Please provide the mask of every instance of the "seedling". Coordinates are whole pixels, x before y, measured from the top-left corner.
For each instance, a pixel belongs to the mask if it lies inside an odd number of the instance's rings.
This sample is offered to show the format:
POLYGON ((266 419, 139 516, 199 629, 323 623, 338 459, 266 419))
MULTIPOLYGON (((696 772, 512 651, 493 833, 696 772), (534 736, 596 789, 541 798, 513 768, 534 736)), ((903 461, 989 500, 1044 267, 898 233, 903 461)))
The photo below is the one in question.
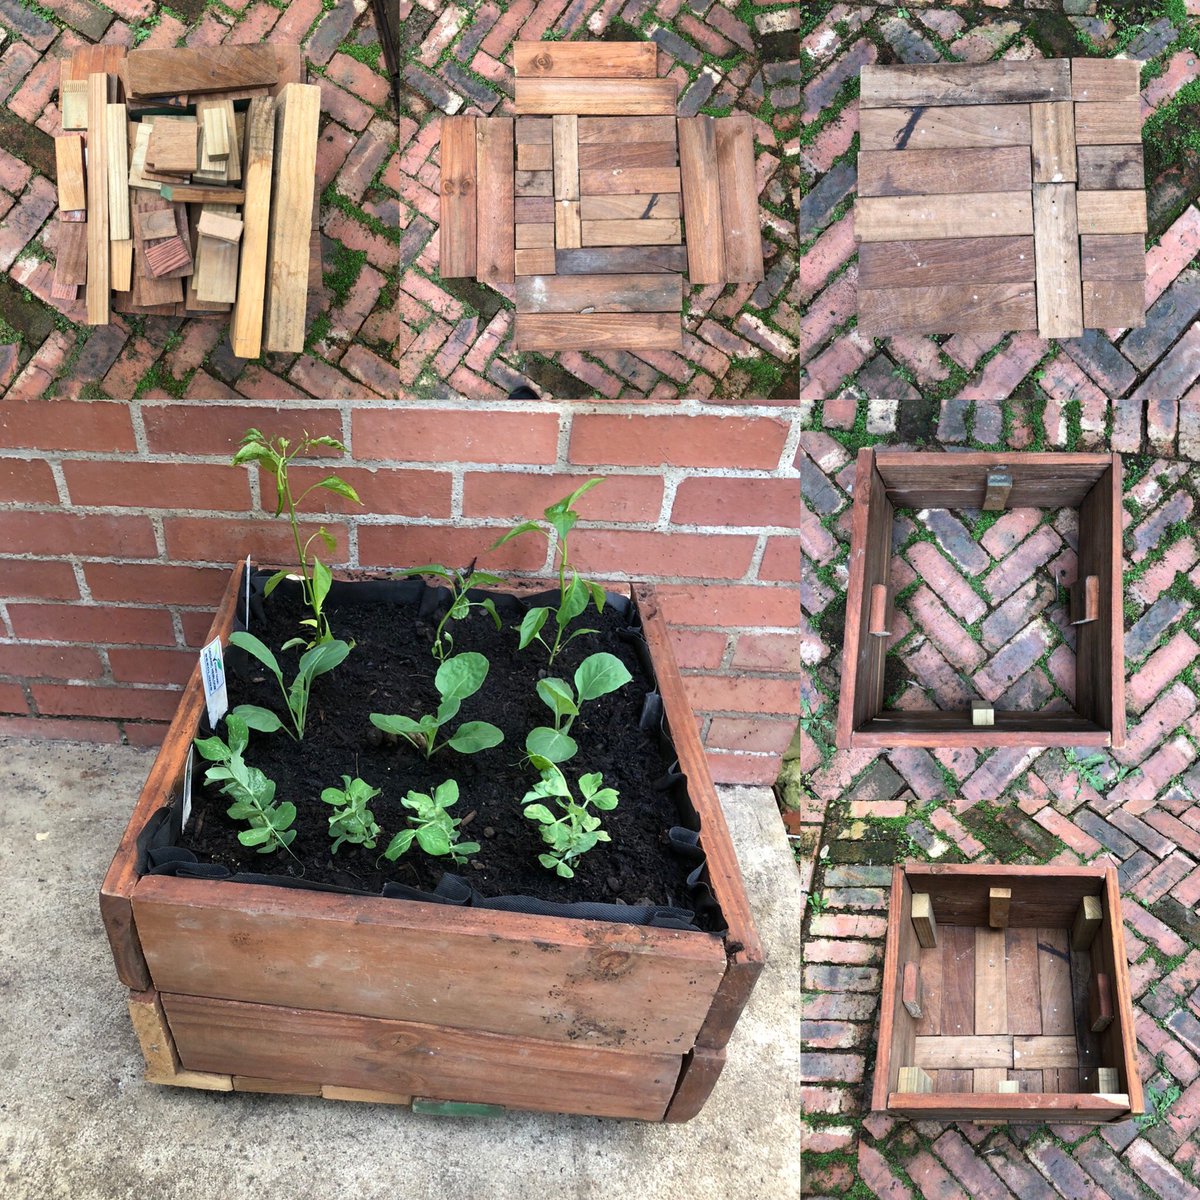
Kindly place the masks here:
POLYGON ((401 803, 414 812, 408 819, 411 827, 396 834, 382 856, 393 862, 407 851, 415 839, 423 852, 436 857, 449 856, 457 865, 466 862, 469 855, 476 853, 481 849, 477 842, 456 842, 461 820, 451 816, 448 811, 459 799, 459 788, 457 782, 451 778, 438 786, 432 797, 426 794, 410 791, 401 803))
MULTIPOLYGON (((336 475, 329 475, 309 487, 297 498, 293 497, 287 471, 294 459, 319 447, 345 452, 345 446, 332 436, 311 437, 305 432, 294 447, 289 439, 281 437, 270 439, 253 427, 245 433, 231 463, 235 467, 255 460, 274 474, 277 494, 276 518, 286 507, 299 565, 303 598, 312 613, 312 617, 303 619, 299 624, 313 631, 312 640, 292 639, 281 648, 287 649, 296 644, 312 646, 333 640, 323 607, 332 582, 332 572, 314 554, 310 562, 308 552, 311 543, 319 536, 331 554, 337 545, 333 536, 322 526, 302 543, 298 519, 298 507, 312 491, 324 489, 358 504, 362 503, 354 488, 336 475)), ((263 589, 267 597, 290 572, 282 569, 271 576, 263 589)))
POLYGON ((342 789, 334 787, 324 789, 321 794, 322 801, 335 807, 335 811, 329 818, 329 834, 335 839, 331 852, 335 854, 342 843, 346 842, 374 849, 381 830, 376 823, 372 812, 365 807, 369 801, 380 794, 380 789, 372 787, 361 779, 342 775, 342 789))
POLYGON ((620 660, 610 653, 602 652, 589 655, 574 672, 574 689, 564 680, 552 676, 539 680, 536 687, 538 695, 554 714, 554 727, 537 726, 526 736, 526 749, 531 757, 536 755, 555 763, 567 761, 575 755, 579 746, 568 734, 583 703, 617 690, 633 679, 630 673, 620 660))
POLYGON ((544 510, 545 524, 532 520, 523 522, 507 532, 492 545, 493 550, 511 540, 528 532, 540 533, 553 545, 559 581, 559 605, 535 607, 527 611, 521 624, 519 645, 522 650, 536 639, 548 650, 551 667, 563 648, 576 637, 598 632, 594 629, 579 629, 564 637, 569 624, 584 612, 591 598, 598 613, 602 611, 604 603, 604 591, 599 585, 578 575, 569 559, 568 535, 579 519, 579 514, 571 507, 580 497, 604 479, 598 477, 590 479, 568 496, 544 510), (552 612, 554 614, 556 632, 552 643, 547 642, 541 632, 552 612), (558 533, 557 543, 553 542, 551 531, 558 533))
POLYGON ((587 810, 590 804, 601 810, 613 810, 619 802, 616 789, 602 787, 602 774, 593 773, 580 776, 578 783, 583 799, 582 803, 576 801, 562 772, 552 761, 540 755, 531 755, 531 762, 541 773, 541 780, 523 798, 525 818, 539 822, 543 841, 551 847, 550 852, 539 855, 539 863, 565 879, 575 875, 570 863, 601 842, 611 842, 610 836, 601 827, 600 818, 587 810), (563 814, 557 817, 545 803, 542 799, 552 799, 563 814))
POLYGON ((334 639, 316 644, 301 655, 296 676, 289 687, 285 687, 281 669, 273 653, 261 640, 247 632, 235 631, 229 636, 230 643, 243 649, 262 662, 275 677, 285 700, 292 727, 288 728, 274 712, 256 705, 242 704, 232 710, 248 727, 264 733, 270 733, 282 729, 297 741, 301 741, 304 736, 312 683, 317 677, 334 669, 347 657, 350 647, 346 642, 334 639))
POLYGON ((465 571, 436 564, 432 564, 406 570, 400 573, 405 576, 431 575, 445 580, 451 592, 451 604, 437 627, 431 653, 442 662, 453 652, 454 641, 452 633, 447 627, 449 622, 465 619, 472 608, 481 608, 490 615, 498 631, 501 627, 501 620, 492 599, 475 600, 469 599, 468 592, 474 588, 494 586, 503 582, 500 577, 489 573, 476 571, 473 562, 465 571))
POLYGON ((472 754, 497 745, 504 740, 502 731, 490 723, 479 721, 467 722, 459 726, 452 736, 439 743, 437 739, 439 730, 458 714, 461 703, 479 690, 488 674, 489 664, 484 655, 468 651, 445 660, 436 672, 435 685, 442 698, 436 713, 415 719, 402 715, 370 714, 371 723, 386 733, 404 737, 428 758, 447 746, 463 754, 472 754))
POLYGON ((243 753, 248 744, 248 724, 233 711, 226 716, 227 743, 218 736, 195 740, 195 745, 202 757, 213 764, 205 773, 206 782, 221 785, 220 790, 233 801, 226 814, 236 820, 246 820, 251 827, 238 833, 240 844, 264 854, 283 848, 296 857, 289 847, 297 833, 291 828, 297 811, 292 802, 274 803, 276 785, 260 770, 244 763, 243 753))

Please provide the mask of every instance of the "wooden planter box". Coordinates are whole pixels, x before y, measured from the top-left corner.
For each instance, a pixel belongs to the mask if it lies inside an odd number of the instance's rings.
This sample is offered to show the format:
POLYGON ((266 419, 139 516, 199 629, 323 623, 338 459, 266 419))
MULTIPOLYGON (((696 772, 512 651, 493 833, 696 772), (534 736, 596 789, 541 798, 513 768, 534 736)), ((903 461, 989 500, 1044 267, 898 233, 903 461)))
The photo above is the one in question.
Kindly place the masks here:
POLYGON ((894 867, 883 981, 883 994, 872 1109, 914 1119, 1104 1123, 1144 1112, 1116 869, 1108 867, 909 864, 894 867))
MULTIPOLYGON (((702 1107, 722 1069, 727 1041, 765 961, 727 829, 652 588, 637 586, 633 589, 674 743, 700 822, 709 880, 729 928, 724 935, 177 877, 137 875, 136 839, 151 814, 180 796, 184 767, 204 704, 200 673, 194 671, 104 882, 99 899, 118 974, 131 991, 129 1007, 151 1082, 217 1090, 280 1092, 438 1108, 459 1103, 661 1121, 686 1121, 702 1107)), ((209 635, 229 638, 241 575, 238 567, 231 579, 209 635)))
POLYGON ((840 697, 836 733, 837 748, 886 747, 1122 747, 1125 739, 1122 531, 1122 464, 1118 454, 901 452, 864 448, 858 453, 840 697), (1071 588, 1071 617, 1077 636, 1075 710, 1063 712, 994 711, 985 701, 977 724, 971 711, 884 710, 884 668, 892 611, 890 576, 894 507, 998 510, 1022 507, 1079 509, 1078 580, 1071 588))

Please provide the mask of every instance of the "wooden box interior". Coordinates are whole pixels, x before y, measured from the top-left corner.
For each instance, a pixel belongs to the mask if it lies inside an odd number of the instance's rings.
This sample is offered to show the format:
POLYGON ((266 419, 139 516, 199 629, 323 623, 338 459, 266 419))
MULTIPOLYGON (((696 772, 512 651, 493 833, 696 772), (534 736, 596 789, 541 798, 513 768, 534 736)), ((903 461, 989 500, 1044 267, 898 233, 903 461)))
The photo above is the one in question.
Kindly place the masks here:
POLYGON ((1142 1111, 1142 1091, 1136 1064, 1132 1011, 1115 868, 941 867, 913 864, 895 867, 884 974, 884 1000, 872 1108, 921 1119, 986 1115, 997 1119, 1109 1121, 1142 1111), (1103 1032, 1091 1033, 1087 992, 1093 970, 1107 975, 1112 987, 1114 1020, 1103 1032), (1071 929, 1083 897, 1099 897, 1104 916, 1089 949, 1073 945, 1071 929), (912 894, 928 894, 936 923, 936 946, 921 947, 912 922, 912 894), (902 1001, 904 967, 915 961, 921 980, 920 1018, 912 1017, 902 1001), (989 889, 1008 888, 1012 896, 1006 928, 989 928, 989 889), (921 1067, 933 1082, 932 1093, 899 1091, 900 1070, 907 1066, 921 1067), (1117 1070, 1118 1089, 1103 1095, 1087 1090, 1086 1072, 1101 1066, 1117 1070), (999 1093, 1000 1081, 1019 1083, 1020 1093, 999 1093))
POLYGON ((859 452, 854 497, 851 557, 836 743, 839 748, 911 746, 915 747, 1090 746, 1120 748, 1125 740, 1122 549, 1122 464, 1118 454, 962 453, 879 451, 867 447, 859 452), (1005 508, 1079 509, 1078 579, 1092 574, 1099 580, 1098 619, 1076 626, 1076 693, 1074 710, 1055 712, 995 711, 993 726, 974 726, 970 710, 884 710, 886 639, 870 634, 872 587, 881 584, 889 588, 894 510, 898 507, 978 509, 982 504, 990 471, 1010 475, 1013 486, 1005 508))

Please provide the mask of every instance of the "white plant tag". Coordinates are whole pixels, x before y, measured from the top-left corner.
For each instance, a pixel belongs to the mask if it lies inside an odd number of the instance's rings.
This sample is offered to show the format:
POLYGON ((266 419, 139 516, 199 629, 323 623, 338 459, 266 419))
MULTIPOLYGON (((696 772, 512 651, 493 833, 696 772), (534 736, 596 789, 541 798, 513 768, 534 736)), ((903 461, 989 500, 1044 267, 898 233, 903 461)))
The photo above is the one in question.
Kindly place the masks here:
POLYGON ((227 712, 229 706, 221 643, 219 636, 202 649, 200 659, 201 670, 206 700, 209 723, 215 733, 220 718, 227 712))
POLYGON ((248 553, 246 560, 245 579, 245 603, 244 626, 247 631, 249 630, 250 612, 250 584, 251 562, 251 555, 248 553))
POLYGON ((190 816, 192 803, 192 781, 194 757, 194 747, 189 746, 189 753, 185 766, 181 803, 181 830, 186 828, 190 816))

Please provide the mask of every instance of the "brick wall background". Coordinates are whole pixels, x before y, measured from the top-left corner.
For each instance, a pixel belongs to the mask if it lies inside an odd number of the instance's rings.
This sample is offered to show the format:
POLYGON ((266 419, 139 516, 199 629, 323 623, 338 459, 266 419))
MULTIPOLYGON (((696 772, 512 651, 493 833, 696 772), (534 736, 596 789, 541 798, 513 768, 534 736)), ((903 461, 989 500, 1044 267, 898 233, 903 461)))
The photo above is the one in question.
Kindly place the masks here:
MULTIPOLYGON (((364 498, 361 510, 331 496, 327 526, 339 541, 334 562, 368 568, 468 562, 517 519, 536 515, 592 472, 610 477, 583 500, 572 552, 582 569, 602 579, 656 581, 717 780, 729 782, 772 782, 799 712, 799 412, 777 406, 725 406, 699 403, 564 406, 531 402, 386 404, 327 401, 280 404, 143 398, 135 401, 31 400, 0 407, 0 732, 151 743, 160 739, 193 663, 232 562, 250 552, 265 563, 293 563, 287 523, 272 518, 274 496, 246 469, 226 465, 244 430, 253 425, 270 434, 332 434, 350 449, 335 467, 364 498)), ((517 539, 480 564, 522 575, 542 575, 549 561, 535 539, 517 539)))

